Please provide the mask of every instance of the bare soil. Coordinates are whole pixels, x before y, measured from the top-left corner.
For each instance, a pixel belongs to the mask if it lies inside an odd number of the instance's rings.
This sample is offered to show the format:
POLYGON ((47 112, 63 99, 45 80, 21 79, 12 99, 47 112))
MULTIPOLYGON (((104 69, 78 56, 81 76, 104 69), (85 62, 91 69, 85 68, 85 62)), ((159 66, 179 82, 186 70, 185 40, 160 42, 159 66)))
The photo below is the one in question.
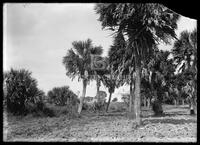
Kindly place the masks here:
POLYGON ((154 116, 152 111, 146 108, 142 108, 142 126, 136 128, 135 125, 134 120, 129 119, 126 112, 112 112, 104 114, 98 114, 83 112, 81 116, 77 118, 72 119, 68 119, 65 115, 58 117, 33 117, 29 115, 25 117, 17 117, 10 115, 4 114, 4 126, 3 131, 4 137, 4 141, 32 141, 36 142, 40 141, 45 142, 58 142, 69 141, 75 142, 79 141, 84 142, 197 142, 197 116, 195 115, 193 116, 189 115, 189 111, 188 106, 180 106, 176 107, 171 105, 164 105, 163 107, 165 114, 159 117, 154 116))

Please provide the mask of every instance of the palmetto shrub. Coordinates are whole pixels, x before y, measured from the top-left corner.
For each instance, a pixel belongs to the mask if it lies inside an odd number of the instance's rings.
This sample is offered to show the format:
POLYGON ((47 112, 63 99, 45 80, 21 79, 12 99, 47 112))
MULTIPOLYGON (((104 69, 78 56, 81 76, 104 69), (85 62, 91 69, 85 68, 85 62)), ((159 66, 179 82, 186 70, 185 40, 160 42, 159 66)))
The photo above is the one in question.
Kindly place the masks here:
POLYGON ((92 102, 83 102, 83 105, 82 110, 93 111, 91 112, 101 111, 105 111, 107 104, 105 101, 99 101, 101 102, 94 101, 92 102))
MULTIPOLYGON (((59 113, 55 115, 64 114, 69 114, 67 115, 72 116, 76 115, 78 109, 77 107, 79 106, 77 106, 79 102, 78 97, 75 93, 72 93, 74 92, 70 90, 68 86, 64 86, 62 87, 55 87, 47 93, 48 101, 51 104, 57 106, 58 109, 55 110, 55 112, 59 113), (62 106, 64 107, 65 105, 64 111, 62 108, 60 111, 59 106, 62 107, 62 106)), ((54 108, 56 108, 55 106, 54 108)))
POLYGON ((62 87, 55 87, 47 93, 48 99, 49 99, 49 103, 54 104, 59 106, 70 105, 68 104, 72 105, 76 105, 78 101, 78 99, 77 95, 70 90, 68 86, 64 86, 62 87))
MULTIPOLYGON (((5 100, 6 108, 7 110, 15 115, 24 115, 30 112, 35 111, 39 109, 37 105, 40 102, 42 102, 42 96, 44 96, 44 92, 37 87, 37 83, 36 79, 32 78, 31 74, 32 73, 27 70, 23 69, 17 70, 11 68, 11 70, 4 73, 4 80, 5 84, 6 92, 4 95, 4 102, 5 100)), ((40 104, 40 109, 41 107, 41 103, 40 104)))

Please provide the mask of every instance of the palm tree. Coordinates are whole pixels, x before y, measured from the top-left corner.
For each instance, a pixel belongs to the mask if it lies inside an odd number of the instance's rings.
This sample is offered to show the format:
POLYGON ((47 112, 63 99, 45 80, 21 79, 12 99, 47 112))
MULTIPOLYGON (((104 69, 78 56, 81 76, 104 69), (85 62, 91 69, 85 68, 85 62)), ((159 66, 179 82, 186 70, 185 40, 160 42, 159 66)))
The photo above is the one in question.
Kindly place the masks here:
POLYGON ((149 71, 151 75, 149 75, 149 83, 151 90, 153 93, 155 98, 158 102, 158 108, 160 108, 161 110, 157 110, 162 113, 162 107, 161 105, 163 100, 164 95, 166 91, 167 93, 169 89, 171 84, 175 84, 173 80, 174 80, 174 77, 175 67, 172 59, 169 59, 170 52, 168 51, 164 51, 160 50, 154 54, 154 56, 148 64, 148 71, 149 71))
POLYGON ((78 113, 80 114, 82 110, 83 103, 86 92, 86 89, 87 85, 91 79, 94 79, 94 72, 91 68, 91 55, 101 55, 103 51, 101 46, 93 46, 92 44, 92 40, 90 39, 85 40, 87 41, 75 41, 72 43, 72 47, 63 58, 63 63, 65 67, 67 72, 66 75, 70 77, 73 80, 77 75, 78 79, 78 82, 81 78, 83 85, 82 95, 80 98, 80 103, 78 109, 78 113))
MULTIPOLYGON (((188 94, 190 97, 190 112, 195 112, 191 110, 193 110, 195 103, 194 98, 195 100, 196 94, 195 96, 197 89, 196 90, 197 86, 197 29, 195 29, 191 32, 185 31, 181 32, 179 40, 176 40, 174 44, 174 46, 172 50, 174 56, 174 60, 177 66, 178 68, 179 66, 179 73, 183 73, 184 76, 188 76, 185 78, 188 78, 187 81, 190 82, 191 86, 189 87, 193 87, 194 93, 195 94, 188 94), (191 75, 192 77, 187 77, 191 75)), ((192 91, 192 88, 191 89, 192 91)))
MULTIPOLYGON (((175 30, 177 26, 176 22, 179 16, 173 12, 162 5, 158 4, 153 4, 149 3, 143 4, 144 3, 139 4, 131 3, 107 3, 105 4, 97 4, 95 8, 97 14, 100 14, 99 20, 101 23, 103 28, 108 28, 112 30, 118 34, 121 33, 127 36, 127 45, 125 49, 126 53, 125 52, 124 58, 131 54, 132 55, 131 59, 134 60, 134 66, 136 77, 135 76, 134 93, 134 107, 135 111, 134 113, 136 117, 136 122, 139 126, 141 124, 140 111, 140 95, 141 73, 141 66, 142 62, 145 62, 149 60, 149 58, 154 50, 154 46, 159 43, 156 43, 162 41, 168 44, 170 39, 176 37, 175 30)), ((122 66, 123 70, 126 67, 122 66)))
POLYGON ((197 59, 197 29, 194 30, 194 31, 190 33, 191 32, 185 31, 181 32, 179 40, 176 40, 174 44, 174 46, 172 50, 174 57, 174 61, 176 62, 177 66, 182 66, 179 69, 179 71, 185 71, 187 69, 196 69, 197 59))
POLYGON ((106 77, 108 76, 104 75, 101 77, 101 80, 103 83, 108 89, 109 94, 109 98, 106 109, 106 112, 108 112, 109 105, 111 100, 112 94, 114 93, 115 89, 116 88, 118 84, 117 83, 117 79, 112 77, 111 73, 110 76, 106 77))
POLYGON ((109 59, 109 63, 111 67, 111 70, 115 76, 115 78, 119 78, 118 81, 118 85, 128 84, 130 85, 129 106, 129 117, 131 118, 135 118, 134 113, 130 113, 134 111, 133 104, 133 100, 134 94, 132 93, 134 90, 134 86, 133 88, 134 82, 134 75, 133 77, 134 71, 133 69, 134 65, 134 59, 132 59, 130 58, 134 56, 131 55, 131 51, 130 49, 128 53, 126 53, 125 49, 126 47, 126 42, 124 37, 122 33, 118 33, 114 38, 114 40, 113 44, 110 48, 108 53, 109 59), (126 54, 126 58, 123 56, 125 56, 125 52, 126 54))

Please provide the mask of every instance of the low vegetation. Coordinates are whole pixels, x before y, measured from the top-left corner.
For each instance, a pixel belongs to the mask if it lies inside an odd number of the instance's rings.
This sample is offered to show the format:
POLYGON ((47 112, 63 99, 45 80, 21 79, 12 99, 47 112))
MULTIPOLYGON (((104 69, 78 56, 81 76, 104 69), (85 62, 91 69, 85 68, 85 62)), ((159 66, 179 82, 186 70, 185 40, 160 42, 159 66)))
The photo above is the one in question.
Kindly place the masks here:
POLYGON ((68 86, 58 87, 56 87, 49 91, 47 96, 45 96, 45 93, 37 87, 37 80, 33 78, 32 78, 31 74, 32 73, 27 70, 23 69, 19 70, 15 69, 11 69, 10 71, 4 73, 4 111, 12 114, 15 115, 21 116, 32 115, 36 117, 40 116, 41 117, 47 117, 59 116, 62 114, 68 114, 69 117, 75 116, 77 111, 76 112, 77 106, 79 101, 77 96, 70 90, 68 86), (60 106, 61 107, 56 107, 56 106, 60 106))
POLYGON ((37 87, 37 83, 36 79, 32 78, 31 74, 32 73, 27 70, 23 69, 19 70, 12 69, 9 71, 4 73, 4 109, 5 107, 7 111, 12 113, 15 115, 26 115, 26 114, 44 110, 46 111, 48 110, 43 108, 45 108, 43 101, 43 98, 45 94, 44 92, 37 87))
POLYGON ((67 115, 63 114, 58 117, 36 117, 27 116, 22 118, 11 115, 11 114, 7 116, 7 123, 4 123, 4 136, 7 141, 43 141, 47 142, 52 141, 90 141, 94 142, 99 141, 103 142, 106 141, 115 141, 128 142, 130 141, 141 142, 195 142, 197 137, 197 117, 189 115, 188 105, 175 107, 174 105, 164 105, 163 108, 165 115, 155 117, 153 111, 142 107, 142 126, 136 129, 134 121, 128 118, 126 111, 112 111, 112 106, 116 106, 116 108, 121 108, 117 106, 124 106, 124 104, 119 102, 111 102, 110 106, 109 113, 103 114, 90 113, 83 111, 81 116, 74 118, 69 119, 67 115))

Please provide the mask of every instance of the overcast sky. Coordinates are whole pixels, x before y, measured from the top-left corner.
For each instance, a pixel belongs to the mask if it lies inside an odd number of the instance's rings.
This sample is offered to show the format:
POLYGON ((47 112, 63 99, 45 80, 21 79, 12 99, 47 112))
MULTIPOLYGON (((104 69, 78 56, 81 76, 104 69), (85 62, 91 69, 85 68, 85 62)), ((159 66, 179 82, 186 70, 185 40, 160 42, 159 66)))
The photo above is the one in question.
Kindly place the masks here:
MULTIPOLYGON (((104 55, 106 55, 110 45, 112 44, 112 37, 110 36, 111 32, 107 30, 102 30, 101 23, 97 21, 98 17, 94 10, 94 4, 90 3, 91 4, 65 4, 8 4, 4 5, 4 34, 3 60, 3 70, 10 70, 11 67, 18 69, 24 68, 29 70, 32 72, 32 76, 37 79, 39 88, 40 88, 46 92, 53 88, 53 87, 67 85, 76 93, 80 91, 79 97, 81 95, 82 87, 82 83, 75 80, 72 82, 66 75, 66 70, 62 63, 63 56, 65 56, 68 49, 70 49, 73 41, 80 40, 86 40, 87 38, 91 38, 94 45, 101 45, 104 50, 104 55)), ((178 29, 176 32, 178 36, 181 31, 186 30, 192 31, 196 25, 196 20, 190 19, 182 16, 178 23, 178 29)), ((96 82, 93 82, 88 86, 86 96, 95 96, 96 92, 96 82)), ((114 97, 118 96, 123 91, 128 91, 127 87, 117 90, 113 96, 114 97)), ((173 46, 160 45, 159 49, 171 49, 173 46)), ((100 90, 107 90, 103 85, 100 90)))

